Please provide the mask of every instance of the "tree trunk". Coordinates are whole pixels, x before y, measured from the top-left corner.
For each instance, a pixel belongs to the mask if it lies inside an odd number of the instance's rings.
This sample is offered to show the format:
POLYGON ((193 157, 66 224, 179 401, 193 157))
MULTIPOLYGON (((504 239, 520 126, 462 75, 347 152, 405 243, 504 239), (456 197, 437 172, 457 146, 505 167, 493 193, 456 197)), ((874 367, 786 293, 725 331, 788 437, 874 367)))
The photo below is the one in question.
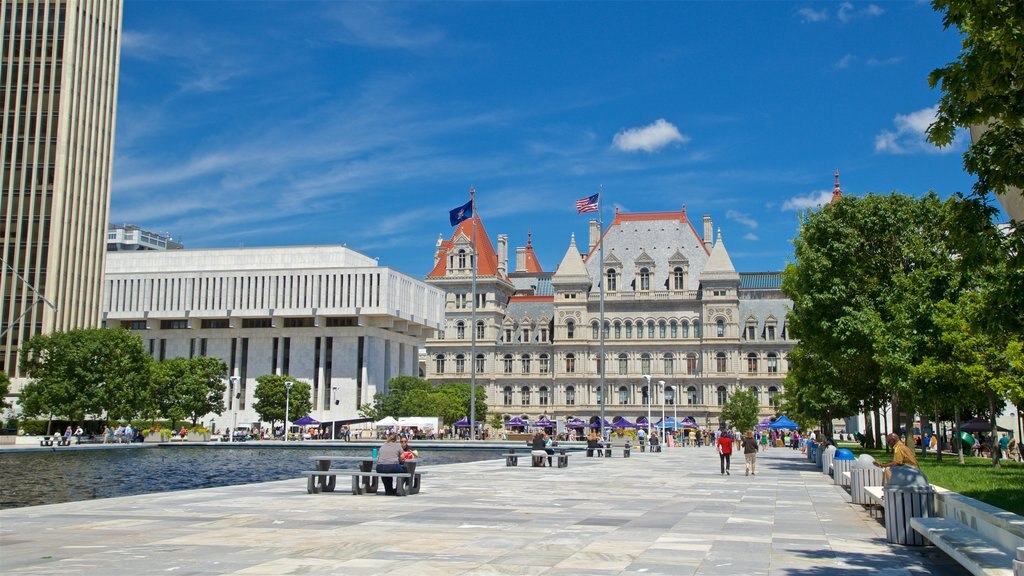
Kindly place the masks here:
POLYGON ((954 438, 955 445, 957 448, 958 458, 961 465, 965 463, 965 459, 963 451, 963 442, 960 433, 960 428, 961 420, 959 407, 955 408, 955 412, 954 438))
POLYGON ((879 449, 878 438, 882 430, 880 408, 876 407, 873 413, 874 425, 874 429, 871 441, 871 449, 879 449))
POLYGON ((877 416, 877 412, 873 409, 865 408, 865 428, 864 432, 865 438, 865 448, 874 448, 874 433, 875 427, 873 421, 877 416))
POLYGON ((997 469, 1001 468, 1000 459, 1000 449, 997 437, 997 433, 998 429, 996 423, 996 396, 994 390, 989 390, 987 394, 988 398, 988 404, 989 422, 991 427, 990 440, 990 452, 993 468, 997 469))
POLYGON ((935 415, 935 419, 933 423, 933 437, 935 440, 936 462, 942 462, 942 442, 944 435, 944 431, 941 435, 938 428, 939 414, 936 409, 935 415))

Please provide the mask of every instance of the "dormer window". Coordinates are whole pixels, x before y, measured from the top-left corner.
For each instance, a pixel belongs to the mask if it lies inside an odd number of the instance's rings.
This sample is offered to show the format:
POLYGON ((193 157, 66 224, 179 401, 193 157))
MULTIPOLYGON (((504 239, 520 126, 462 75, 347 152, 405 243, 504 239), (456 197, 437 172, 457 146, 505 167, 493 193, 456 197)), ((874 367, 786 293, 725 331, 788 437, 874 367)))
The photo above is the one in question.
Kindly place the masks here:
POLYGON ((650 270, 645 267, 640 269, 639 274, 639 291, 650 291, 650 270))
POLYGON ((686 272, 684 268, 680 266, 678 266, 673 269, 672 278, 672 282, 673 290, 685 290, 686 280, 686 272))
POLYGON ((457 254, 458 269, 464 269, 466 266, 466 251, 461 249, 460 249, 457 254))

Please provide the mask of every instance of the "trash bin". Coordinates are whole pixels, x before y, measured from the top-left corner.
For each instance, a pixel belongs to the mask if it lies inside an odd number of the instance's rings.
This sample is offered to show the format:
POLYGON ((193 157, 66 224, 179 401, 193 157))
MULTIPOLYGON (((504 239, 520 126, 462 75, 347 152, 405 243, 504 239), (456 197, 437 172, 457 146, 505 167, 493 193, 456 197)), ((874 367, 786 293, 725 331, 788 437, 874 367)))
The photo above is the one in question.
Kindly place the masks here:
POLYGON ((625 458, 629 458, 630 456, 631 449, 631 445, 629 441, 627 441, 624 446, 623 453, 623 457, 625 458))
POLYGON ((923 546, 928 541, 910 527, 910 519, 917 517, 931 517, 933 507, 934 491, 923 473, 916 468, 908 466, 895 466, 891 468, 892 477, 883 489, 885 506, 884 515, 888 542, 906 545, 923 546))
POLYGON ((868 454, 864 454, 850 465, 851 479, 850 490, 852 503, 864 505, 868 505, 873 502, 865 498, 863 488, 866 486, 882 486, 884 470, 874 465, 875 459, 868 454))
POLYGON ((821 461, 821 470, 823 474, 829 475, 831 472, 830 467, 836 451, 836 446, 829 445, 824 448, 823 447, 821 461))
POLYGON ((843 474, 850 471, 851 466, 856 460, 852 452, 848 449, 835 449, 832 461, 833 484, 841 486, 850 486, 850 481, 843 474))
POLYGON ((822 464, 823 456, 825 450, 825 446, 821 444, 816 444, 815 456, 814 460, 814 464, 820 469, 822 468, 822 464))

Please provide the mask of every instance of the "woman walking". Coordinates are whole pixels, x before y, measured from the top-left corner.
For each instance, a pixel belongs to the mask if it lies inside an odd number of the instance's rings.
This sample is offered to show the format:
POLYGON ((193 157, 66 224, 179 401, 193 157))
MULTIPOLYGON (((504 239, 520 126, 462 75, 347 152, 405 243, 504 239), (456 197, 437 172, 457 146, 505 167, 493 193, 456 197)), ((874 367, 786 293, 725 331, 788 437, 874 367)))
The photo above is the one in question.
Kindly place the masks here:
POLYGON ((728 431, 722 430, 720 435, 716 441, 717 449, 720 456, 721 475, 731 475, 729 470, 731 457, 733 446, 732 447, 733 442, 728 431))
POLYGON ((752 431, 747 431, 745 436, 742 442, 742 446, 745 459, 745 475, 756 475, 756 459, 759 448, 757 440, 755 439, 752 431))

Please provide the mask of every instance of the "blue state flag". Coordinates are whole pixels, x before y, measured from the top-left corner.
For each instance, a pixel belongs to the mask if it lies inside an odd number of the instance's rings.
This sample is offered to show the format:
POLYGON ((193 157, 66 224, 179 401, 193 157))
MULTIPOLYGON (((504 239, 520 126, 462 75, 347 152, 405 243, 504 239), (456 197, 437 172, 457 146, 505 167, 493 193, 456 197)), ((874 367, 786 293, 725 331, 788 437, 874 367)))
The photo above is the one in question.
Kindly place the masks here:
POLYGON ((450 211, 450 222, 452 226, 456 226, 461 222, 470 218, 473 216, 473 202, 472 198, 469 202, 450 211))

